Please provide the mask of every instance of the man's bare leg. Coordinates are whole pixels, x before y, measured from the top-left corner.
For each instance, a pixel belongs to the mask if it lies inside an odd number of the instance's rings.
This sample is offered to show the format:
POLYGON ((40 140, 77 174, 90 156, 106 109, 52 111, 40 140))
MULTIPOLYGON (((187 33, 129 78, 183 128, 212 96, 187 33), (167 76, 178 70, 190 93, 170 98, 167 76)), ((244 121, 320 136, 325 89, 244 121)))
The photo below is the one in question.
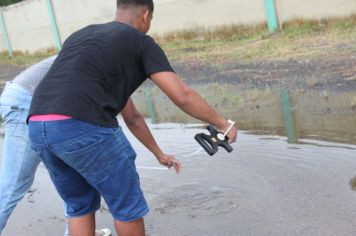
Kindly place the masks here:
POLYGON ((73 217, 69 218, 69 231, 71 236, 94 236, 95 234, 95 213, 91 213, 80 217, 73 217))
POLYGON ((145 234, 144 223, 144 219, 142 218, 135 221, 129 222, 124 222, 116 220, 115 221, 115 226, 117 234, 121 236, 144 236, 145 234))

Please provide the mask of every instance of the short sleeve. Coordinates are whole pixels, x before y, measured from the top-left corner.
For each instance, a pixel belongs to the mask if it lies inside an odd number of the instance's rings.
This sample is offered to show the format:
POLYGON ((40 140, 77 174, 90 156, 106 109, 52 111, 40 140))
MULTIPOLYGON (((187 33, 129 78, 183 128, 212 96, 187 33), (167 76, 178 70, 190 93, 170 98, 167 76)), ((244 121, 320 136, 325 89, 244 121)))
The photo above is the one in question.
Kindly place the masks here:
POLYGON ((143 61, 143 67, 147 77, 154 73, 161 72, 174 72, 164 52, 160 47, 151 37, 147 36, 146 36, 144 40, 143 58, 142 63, 143 61))

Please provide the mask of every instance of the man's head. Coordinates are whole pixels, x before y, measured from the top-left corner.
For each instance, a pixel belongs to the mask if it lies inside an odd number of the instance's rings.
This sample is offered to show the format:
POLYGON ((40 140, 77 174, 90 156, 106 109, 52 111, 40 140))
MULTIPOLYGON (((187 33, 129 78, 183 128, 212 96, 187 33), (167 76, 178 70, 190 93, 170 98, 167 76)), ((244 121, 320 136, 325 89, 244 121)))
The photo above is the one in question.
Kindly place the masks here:
POLYGON ((117 21, 129 24, 136 28, 143 33, 147 33, 149 29, 153 14, 154 8, 153 0, 117 0, 117 10, 116 19, 117 21))
POLYGON ((150 12, 153 13, 154 9, 154 7, 153 0, 117 0, 117 8, 126 8, 130 6, 135 6, 137 7, 141 6, 147 7, 150 12))

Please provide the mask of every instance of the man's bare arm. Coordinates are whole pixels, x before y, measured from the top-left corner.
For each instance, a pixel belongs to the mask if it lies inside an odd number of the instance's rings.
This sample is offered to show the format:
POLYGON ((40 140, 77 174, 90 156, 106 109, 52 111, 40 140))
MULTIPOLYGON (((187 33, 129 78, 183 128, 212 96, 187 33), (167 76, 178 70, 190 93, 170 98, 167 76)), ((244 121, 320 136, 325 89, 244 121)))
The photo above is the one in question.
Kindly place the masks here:
POLYGON ((180 162, 176 160, 173 155, 166 154, 162 152, 151 133, 142 115, 137 111, 131 98, 130 98, 121 113, 126 124, 129 129, 139 141, 149 149, 156 157, 159 162, 163 165, 168 167, 173 166, 178 174, 180 172, 181 166, 180 162))
MULTIPOLYGON (((193 117, 206 122, 213 125, 217 127, 224 132, 230 127, 230 123, 214 109, 195 91, 178 78, 176 74, 172 72, 158 72, 160 73, 155 73, 150 76, 152 80, 177 106, 185 112, 193 117)), ((234 126, 227 135, 230 143, 236 141, 237 130, 234 126)))

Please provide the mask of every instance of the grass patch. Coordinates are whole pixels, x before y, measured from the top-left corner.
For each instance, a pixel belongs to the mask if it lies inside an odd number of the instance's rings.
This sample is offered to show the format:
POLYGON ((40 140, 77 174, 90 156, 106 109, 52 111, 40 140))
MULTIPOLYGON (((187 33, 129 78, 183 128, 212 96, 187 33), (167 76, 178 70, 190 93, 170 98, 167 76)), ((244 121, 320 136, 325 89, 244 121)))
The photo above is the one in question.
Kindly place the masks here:
POLYGON ((5 64, 22 65, 26 66, 31 65, 57 53, 56 49, 52 48, 47 49, 43 50, 30 54, 31 53, 25 53, 17 51, 13 52, 13 57, 9 57, 8 52, 1 52, 0 55, 0 64, 5 64))
POLYGON ((298 37, 310 34, 332 31, 342 31, 355 29, 356 25, 356 14, 347 18, 331 19, 324 19, 319 21, 311 20, 307 21, 300 19, 298 19, 284 23, 282 26, 283 30, 282 33, 291 37, 298 37))
POLYGON ((162 36, 154 36, 154 37, 158 43, 163 43, 185 41, 202 41, 225 40, 230 41, 235 40, 246 39, 251 37, 257 34, 262 34, 267 31, 267 24, 261 24, 259 25, 248 26, 240 25, 226 25, 214 28, 214 29, 200 27, 189 30, 185 30, 169 33, 162 36))
POLYGON ((299 57, 320 57, 325 55, 349 52, 356 50, 356 16, 352 16, 348 18, 316 21, 294 20, 283 24, 282 29, 275 33, 269 34, 265 25, 260 25, 252 27, 233 26, 218 28, 212 31, 206 30, 195 30, 191 32, 187 31, 177 32, 158 38, 158 41, 162 46, 171 60, 188 60, 201 61, 204 63, 216 63, 234 60, 241 60, 246 61, 262 59, 285 59, 299 57), (340 47, 340 45, 346 45, 346 47, 340 47))

